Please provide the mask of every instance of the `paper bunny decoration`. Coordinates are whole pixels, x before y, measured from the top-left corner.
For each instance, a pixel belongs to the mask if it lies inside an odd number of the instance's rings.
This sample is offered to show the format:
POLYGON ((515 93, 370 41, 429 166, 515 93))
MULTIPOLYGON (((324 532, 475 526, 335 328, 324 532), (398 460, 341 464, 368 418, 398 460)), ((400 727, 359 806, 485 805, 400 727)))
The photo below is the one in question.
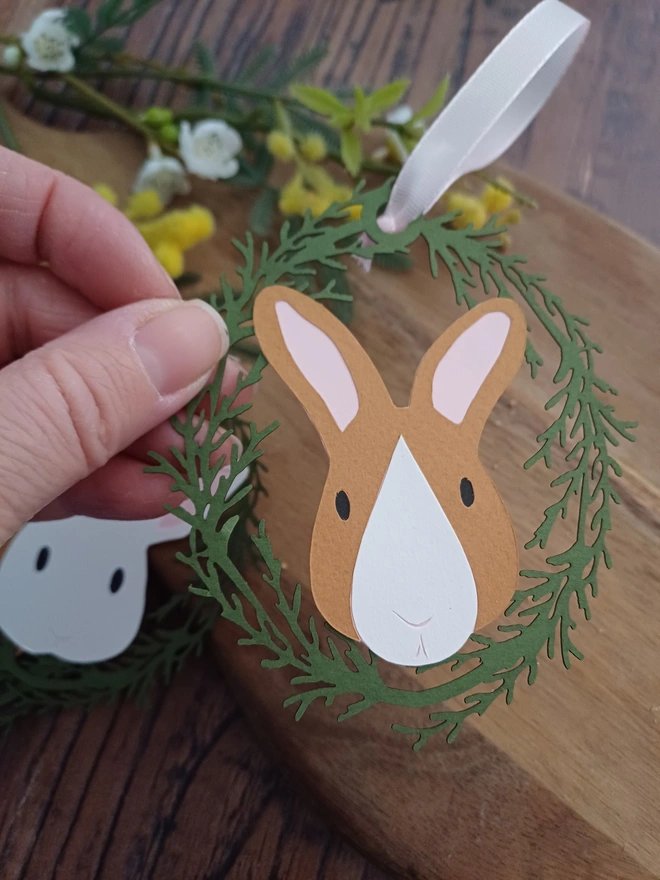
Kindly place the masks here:
POLYGON ((520 308, 510 300, 499 299, 476 307, 456 321, 428 350, 416 373, 408 408, 395 407, 376 368, 351 333, 324 307, 294 290, 271 286, 258 295, 254 312, 255 331, 265 356, 302 403, 321 436, 329 456, 329 470, 314 528, 311 552, 311 587, 317 606, 330 625, 351 638, 361 640, 381 658, 400 665, 420 666, 445 659, 461 648, 473 632, 502 614, 516 589, 519 555, 512 524, 495 486, 478 459, 478 446, 483 427, 498 398, 514 377, 523 359, 527 326, 520 308))
MULTIPOLYGON (((138 632, 144 613, 147 578, 147 550, 151 545, 186 537, 191 527, 172 513, 155 519, 138 521, 107 520, 78 516, 53 521, 28 523, 15 537, 0 560, 0 628, 15 645, 32 654, 52 654, 66 661, 81 663, 99 662, 118 655, 130 645, 138 632)), ((227 493, 229 498, 249 476, 247 468, 235 478, 227 493)), ((229 466, 220 469, 212 490, 217 489, 220 477, 229 475, 229 466)), ((182 505, 190 510, 190 501, 182 505)))
POLYGON ((83 663, 105 660, 122 652, 135 638, 143 618, 147 578, 147 550, 150 545, 185 537, 191 528, 175 516, 170 514, 154 520, 138 521, 103 520, 79 516, 53 521, 29 523, 14 539, 0 562, 0 627, 12 642, 27 652, 35 654, 49 653, 68 661, 83 663))

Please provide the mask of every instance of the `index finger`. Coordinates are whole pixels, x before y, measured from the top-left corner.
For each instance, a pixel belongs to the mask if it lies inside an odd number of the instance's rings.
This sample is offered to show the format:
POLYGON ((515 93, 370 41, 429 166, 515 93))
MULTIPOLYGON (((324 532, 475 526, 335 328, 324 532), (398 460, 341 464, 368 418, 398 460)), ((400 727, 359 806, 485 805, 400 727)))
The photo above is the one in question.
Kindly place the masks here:
POLYGON ((178 290, 158 262, 142 237, 129 220, 87 186, 61 173, 4 148, 0 148, 0 256, 18 263, 35 265, 47 262, 51 271, 62 280, 76 289, 98 307, 107 310, 146 298, 179 298, 178 290))

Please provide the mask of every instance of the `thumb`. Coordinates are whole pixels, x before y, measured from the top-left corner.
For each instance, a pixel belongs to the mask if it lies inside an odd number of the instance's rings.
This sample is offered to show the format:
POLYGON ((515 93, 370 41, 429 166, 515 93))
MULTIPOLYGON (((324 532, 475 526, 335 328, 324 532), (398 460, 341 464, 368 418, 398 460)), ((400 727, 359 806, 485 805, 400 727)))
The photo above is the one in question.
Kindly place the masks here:
POLYGON ((228 332, 223 320, 211 306, 199 300, 185 302, 168 299, 148 299, 104 314, 17 360, 0 371, 0 545, 51 501, 104 464, 117 453, 183 407, 205 385, 228 347, 228 332))

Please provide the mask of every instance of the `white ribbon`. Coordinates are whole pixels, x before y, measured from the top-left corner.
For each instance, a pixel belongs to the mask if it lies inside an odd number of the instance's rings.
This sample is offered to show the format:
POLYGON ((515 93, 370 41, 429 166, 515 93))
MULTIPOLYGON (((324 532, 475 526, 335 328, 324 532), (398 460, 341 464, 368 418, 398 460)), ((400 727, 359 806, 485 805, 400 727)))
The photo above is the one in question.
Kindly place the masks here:
POLYGON ((486 59, 445 108, 421 139, 403 166, 393 186, 388 204, 378 223, 384 232, 400 232, 411 222, 429 211, 446 190, 460 177, 489 165, 511 146, 538 113, 571 63, 589 28, 589 21, 559 0, 543 0, 518 23, 486 59))

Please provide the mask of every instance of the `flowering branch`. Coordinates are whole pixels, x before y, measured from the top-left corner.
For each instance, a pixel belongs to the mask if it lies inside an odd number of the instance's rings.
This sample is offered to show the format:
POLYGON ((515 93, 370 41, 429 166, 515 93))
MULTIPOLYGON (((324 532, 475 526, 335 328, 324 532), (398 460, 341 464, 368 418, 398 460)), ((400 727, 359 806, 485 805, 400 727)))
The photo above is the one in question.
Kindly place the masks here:
MULTIPOLYGON (((219 79, 211 53, 201 45, 195 47, 197 70, 134 56, 125 49, 125 30, 158 4, 159 0, 105 0, 92 16, 84 8, 57 8, 40 13, 23 35, 0 34, 0 46, 4 46, 0 75, 16 77, 36 99, 117 122, 144 139, 148 156, 135 179, 134 192, 154 190, 164 209, 174 196, 189 192, 189 175, 257 190, 250 215, 250 229, 264 237, 272 230, 276 208, 284 215, 319 216, 334 202, 349 202, 354 191, 354 179, 366 173, 395 176, 424 133, 427 120, 442 110, 450 85, 446 76, 423 107, 415 110, 400 102, 408 88, 409 80, 398 80, 371 92, 355 87, 350 98, 296 81, 311 71, 325 53, 318 47, 286 63, 271 49, 262 49, 235 80, 219 79), (165 82, 192 92, 192 101, 185 108, 150 107, 140 113, 122 106, 97 87, 96 81, 142 79, 165 82), (276 162, 291 164, 291 174, 283 186, 274 185, 271 173, 276 162), (341 167, 349 176, 337 181, 324 165, 341 167), (383 142, 373 150, 367 139, 377 129, 383 142)), ((509 243, 509 233, 504 229, 520 220, 520 212, 508 210, 512 201, 530 208, 536 204, 502 179, 479 174, 487 185, 479 197, 459 191, 447 194, 447 206, 457 212, 456 225, 483 227, 493 216, 501 228, 498 234, 503 247, 509 243)), ((181 249, 167 241, 168 266, 182 267, 181 249)), ((0 118, 0 134, 7 146, 18 147, 7 120, 0 118)), ((358 216, 358 201, 348 210, 358 216)))

